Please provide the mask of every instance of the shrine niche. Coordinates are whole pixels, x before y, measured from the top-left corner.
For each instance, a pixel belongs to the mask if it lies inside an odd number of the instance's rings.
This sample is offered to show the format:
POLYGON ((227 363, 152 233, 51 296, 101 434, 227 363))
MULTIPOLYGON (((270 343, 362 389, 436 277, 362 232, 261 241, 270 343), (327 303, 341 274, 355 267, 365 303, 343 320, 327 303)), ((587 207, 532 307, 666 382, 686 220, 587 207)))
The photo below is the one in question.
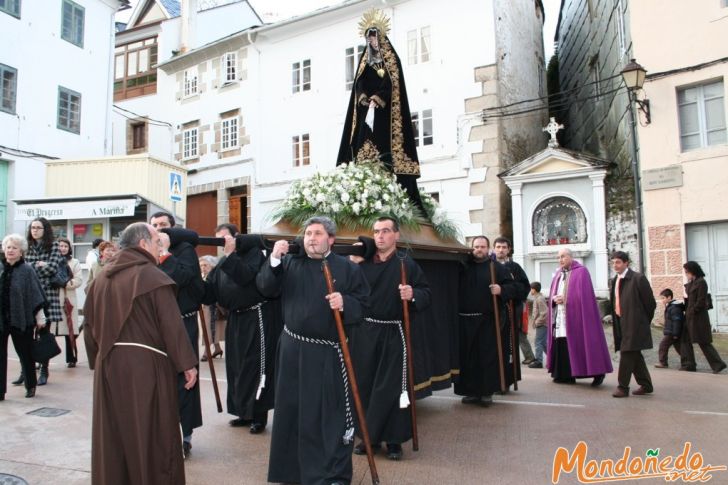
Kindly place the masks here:
POLYGON ((532 221, 534 246, 550 246, 560 244, 578 244, 587 242, 587 233, 586 220, 583 210, 575 201, 566 197, 555 197, 546 200, 539 205, 534 212, 532 221))
POLYGON ((531 280, 541 282, 546 288, 558 266, 558 253, 561 248, 571 249, 573 257, 589 269, 597 296, 608 296, 608 257, 606 241, 606 212, 604 182, 610 162, 587 154, 559 147, 555 135, 561 127, 554 119, 544 129, 550 136, 548 147, 498 175, 510 189, 512 210, 513 240, 513 259, 522 266, 531 280))

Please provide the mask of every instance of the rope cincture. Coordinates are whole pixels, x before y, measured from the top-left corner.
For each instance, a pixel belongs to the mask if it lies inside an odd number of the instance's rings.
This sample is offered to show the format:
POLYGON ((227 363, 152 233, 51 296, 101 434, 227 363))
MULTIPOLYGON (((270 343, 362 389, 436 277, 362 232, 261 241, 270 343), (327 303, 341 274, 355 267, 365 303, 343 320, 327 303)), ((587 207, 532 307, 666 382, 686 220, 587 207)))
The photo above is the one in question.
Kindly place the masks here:
POLYGON ((291 331, 288 327, 284 325, 284 332, 291 337, 295 339, 306 343, 329 346, 335 348, 337 352, 340 361, 342 377, 344 384, 345 412, 345 422, 346 428, 342 440, 344 445, 352 444, 354 437, 354 424, 350 406, 349 393, 349 381, 344 358, 340 343, 328 340, 301 336, 291 331))
POLYGON ((483 316, 483 313, 458 313, 459 316, 466 317, 474 317, 483 316))
POLYGON ((397 325, 398 330, 401 338, 403 351, 402 380, 401 392, 399 402, 399 407, 403 409, 407 408, 410 404, 409 396, 407 388, 407 349, 406 342, 401 320, 380 320, 368 317, 363 320, 370 324, 397 325))
POLYGON ((262 307, 266 302, 261 302, 249 308, 248 310, 257 310, 260 339, 260 370, 259 385, 256 394, 256 401, 259 400, 266 383, 266 371, 265 367, 266 351, 264 327, 262 307))

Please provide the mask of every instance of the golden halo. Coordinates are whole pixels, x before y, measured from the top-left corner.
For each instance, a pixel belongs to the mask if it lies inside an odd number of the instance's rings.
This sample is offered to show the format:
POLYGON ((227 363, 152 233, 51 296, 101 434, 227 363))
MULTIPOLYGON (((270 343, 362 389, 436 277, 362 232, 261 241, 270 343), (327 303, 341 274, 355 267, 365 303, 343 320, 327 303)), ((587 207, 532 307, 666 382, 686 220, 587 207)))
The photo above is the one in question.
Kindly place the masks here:
POLYGON ((359 23, 360 33, 362 36, 366 36, 367 31, 372 28, 376 28, 381 35, 386 36, 388 35, 390 28, 390 20, 380 9, 373 8, 363 14, 362 18, 359 23))

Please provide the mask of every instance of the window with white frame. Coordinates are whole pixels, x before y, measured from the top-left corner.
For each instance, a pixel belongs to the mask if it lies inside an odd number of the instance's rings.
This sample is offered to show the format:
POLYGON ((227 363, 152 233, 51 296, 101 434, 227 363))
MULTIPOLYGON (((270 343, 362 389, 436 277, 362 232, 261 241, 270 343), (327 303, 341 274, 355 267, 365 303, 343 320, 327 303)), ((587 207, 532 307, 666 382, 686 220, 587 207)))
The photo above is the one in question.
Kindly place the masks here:
POLYGON ((198 94, 198 75, 197 68, 193 67, 184 71, 183 80, 183 97, 189 97, 198 94))
POLYGON ((409 64, 424 63, 430 61, 431 45, 431 40, 430 27, 426 26, 419 29, 410 30, 407 34, 408 60, 409 64))
POLYGON ((432 111, 430 108, 421 112, 412 112, 412 124, 416 146, 425 146, 434 144, 432 111))
POLYGON ((17 69, 1 64, 0 65, 0 91, 1 97, 0 106, 0 110, 13 114, 17 113, 16 112, 17 82, 17 69))
POLYGON ((67 131, 78 134, 80 133, 81 94, 66 88, 59 86, 58 91, 57 124, 57 128, 67 131))
POLYGON ((677 91, 681 145, 681 151, 687 151, 699 148, 723 144, 727 142, 724 100, 724 82, 721 80, 716 82, 712 82, 686 88, 682 88, 677 91))
POLYGON ((353 47, 345 49, 345 70, 346 90, 352 89, 356 75, 356 71, 358 66, 357 62, 364 51, 365 47, 364 45, 360 45, 355 48, 353 47))
POLYGON ((20 10, 21 0, 0 0, 0 11, 4 12, 17 18, 20 18, 20 10))
POLYGON ((292 147, 293 163, 294 167, 310 165, 310 145, 309 134, 304 134, 300 135, 292 136, 292 147))
POLYGON ((223 119, 221 125, 222 130, 221 141, 221 149, 223 151, 237 148, 239 144, 239 117, 237 116, 223 119))
POLYGON ((62 0, 62 14, 61 37, 65 40, 78 46, 83 48, 84 36, 84 30, 85 8, 79 5, 70 0, 62 0))
POLYGON ((292 92, 295 93, 303 91, 309 91, 311 88, 311 62, 309 58, 300 62, 296 62, 292 64, 292 92))
POLYGON ((223 82, 226 83, 231 83, 237 81, 237 52, 227 52, 222 57, 221 63, 223 82))
POLYGON ((198 127, 183 130, 183 143, 182 158, 186 160, 198 157, 198 127))

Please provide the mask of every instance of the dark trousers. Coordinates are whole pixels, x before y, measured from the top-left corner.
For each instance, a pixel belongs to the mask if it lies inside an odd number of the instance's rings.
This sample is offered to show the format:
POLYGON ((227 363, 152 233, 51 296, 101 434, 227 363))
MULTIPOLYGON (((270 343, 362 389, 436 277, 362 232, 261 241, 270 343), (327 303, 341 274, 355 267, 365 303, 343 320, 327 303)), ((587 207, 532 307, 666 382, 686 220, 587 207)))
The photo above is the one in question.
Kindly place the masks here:
POLYGON ((35 366, 32 357, 31 351, 33 339, 33 331, 32 327, 25 331, 12 327, 8 328, 7 325, 0 334, 0 394, 5 395, 7 388, 7 370, 8 354, 7 349, 8 337, 12 338, 13 344, 20 360, 22 371, 25 376, 25 387, 28 389, 36 387, 37 383, 36 377, 35 366))
POLYGON ((675 339, 672 335, 664 335, 659 345, 658 352, 658 359, 660 363, 664 365, 668 365, 668 355, 669 349, 672 345, 679 357, 681 354, 681 342, 679 338, 675 339))
POLYGON ((618 373, 618 384, 621 389, 628 390, 632 375, 634 375, 636 382, 646 390, 651 392, 653 387, 650 375, 641 351, 621 351, 618 373))
MULTIPOLYGON (((693 345, 689 337, 683 336, 680 349, 681 361, 681 366, 688 369, 695 370, 697 366, 696 364, 693 345)), ((711 343, 704 344, 700 343, 699 346, 710 366, 712 370, 716 371, 724 367, 725 363, 720 356, 717 351, 711 343)))

